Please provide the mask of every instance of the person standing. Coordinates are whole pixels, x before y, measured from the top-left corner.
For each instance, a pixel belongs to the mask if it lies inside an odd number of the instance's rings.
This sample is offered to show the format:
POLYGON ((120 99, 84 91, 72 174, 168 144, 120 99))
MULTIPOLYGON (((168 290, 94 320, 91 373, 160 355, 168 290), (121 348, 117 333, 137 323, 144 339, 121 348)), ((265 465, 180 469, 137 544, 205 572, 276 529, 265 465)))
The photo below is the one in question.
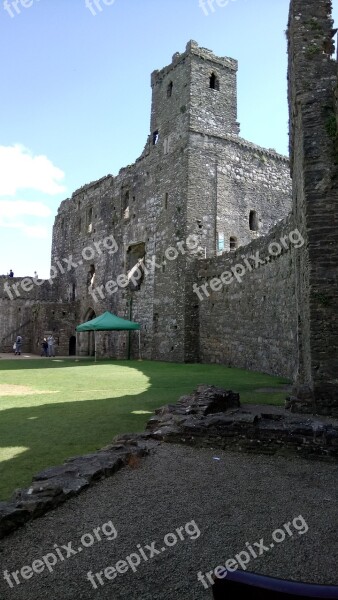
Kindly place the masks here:
POLYGON ((14 276, 14 271, 13 273, 12 269, 10 269, 9 276, 11 278, 15 277, 14 276))
POLYGON ((48 343, 45 337, 42 343, 42 349, 41 356, 49 357, 48 356, 48 343))
POLYGON ((51 357, 55 357, 55 348, 54 350, 55 341, 54 337, 51 335, 49 335, 47 340, 48 346, 48 356, 51 357))
POLYGON ((22 338, 19 334, 16 339, 15 351, 15 355, 21 355, 22 338))

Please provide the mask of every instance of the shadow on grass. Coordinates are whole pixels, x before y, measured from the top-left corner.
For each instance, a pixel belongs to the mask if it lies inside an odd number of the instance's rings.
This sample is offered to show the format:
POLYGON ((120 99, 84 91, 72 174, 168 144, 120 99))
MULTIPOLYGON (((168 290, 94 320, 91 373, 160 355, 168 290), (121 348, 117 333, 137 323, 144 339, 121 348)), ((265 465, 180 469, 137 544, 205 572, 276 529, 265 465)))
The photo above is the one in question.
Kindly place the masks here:
POLYGON ((131 396, 55 404, 24 408, 17 408, 1 411, 1 447, 27 449, 0 464, 0 499, 6 499, 15 488, 29 485, 34 474, 46 467, 61 464, 67 458, 97 450, 111 442, 114 436, 122 432, 142 431, 154 408, 154 402, 148 400, 146 392, 138 396, 131 396), (132 411, 146 411, 145 414, 136 414, 132 411))
POLYGON ((101 364, 107 362, 113 362, 110 360, 105 360, 95 363, 94 358, 75 359, 67 358, 62 359, 54 358, 48 359, 50 358, 27 359, 19 357, 16 359, 4 359, 0 360, 0 370, 29 370, 39 368, 63 368, 79 366, 89 366, 97 364, 101 364))
MULTIPOLYGON (((284 379, 257 373, 250 373, 237 369, 229 369, 219 365, 180 364, 143 361, 98 361, 99 366, 129 368, 137 370, 148 379, 147 390, 133 394, 129 392, 115 397, 45 404, 36 406, 7 408, 1 412, 0 435, 0 447, 8 450, 8 459, 0 463, 0 499, 8 499, 15 488, 29 485, 34 474, 47 467, 60 464, 70 457, 95 451, 110 443, 117 434, 129 432, 143 431, 148 420, 156 408, 168 403, 176 402, 181 395, 189 393, 200 383, 213 384, 240 392, 242 402, 280 404, 281 391, 274 394, 259 394, 253 390, 272 385, 277 388, 288 382, 284 379)), ((61 362, 32 360, 23 362, 17 367, 11 368, 12 364, 17 365, 16 361, 6 361, 0 365, 8 370, 38 369, 46 367, 56 369, 89 367, 93 368, 93 385, 95 385, 95 363, 69 361, 61 362)), ((111 388, 114 389, 114 372, 118 382, 117 371, 112 371, 111 388)), ((122 376, 129 378, 127 373, 122 376)))

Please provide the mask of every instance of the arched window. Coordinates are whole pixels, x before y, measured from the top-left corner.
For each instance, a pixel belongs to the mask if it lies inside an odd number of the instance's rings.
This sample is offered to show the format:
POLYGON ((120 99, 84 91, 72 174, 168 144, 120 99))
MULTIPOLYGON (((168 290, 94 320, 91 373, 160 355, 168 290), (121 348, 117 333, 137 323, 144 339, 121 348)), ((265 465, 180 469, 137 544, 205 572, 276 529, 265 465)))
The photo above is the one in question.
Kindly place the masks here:
POLYGON ((251 209, 249 216, 249 227, 251 231, 258 231, 258 219, 256 211, 252 210, 251 209))
POLYGON ((234 251, 237 247, 237 238, 235 237, 230 237, 230 251, 234 251))
POLYGON ((212 73, 210 77, 210 80, 209 85, 211 89, 218 90, 219 92, 219 80, 215 73, 212 73))
POLYGON ((168 98, 172 96, 173 84, 172 80, 168 85, 167 88, 167 96, 168 98))

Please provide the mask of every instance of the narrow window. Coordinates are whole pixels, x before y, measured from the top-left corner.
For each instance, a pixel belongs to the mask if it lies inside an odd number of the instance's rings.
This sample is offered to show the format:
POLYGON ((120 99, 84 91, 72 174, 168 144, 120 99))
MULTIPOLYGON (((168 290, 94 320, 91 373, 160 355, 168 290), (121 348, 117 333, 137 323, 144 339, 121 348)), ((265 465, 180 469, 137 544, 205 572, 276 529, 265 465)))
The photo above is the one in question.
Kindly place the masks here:
POLYGON ((167 89, 167 96, 168 98, 172 96, 173 84, 173 82, 171 81, 168 86, 167 89))
POLYGON ((210 88, 215 90, 219 91, 219 80, 215 73, 212 73, 210 77, 210 81, 209 84, 210 88))
POLYGON ((224 233, 222 232, 218 232, 218 251, 220 252, 224 250, 224 233))
POLYGON ((75 301, 76 299, 76 284, 74 283, 72 284, 71 295, 71 301, 75 301))
POLYGON ((78 229, 79 233, 81 233, 82 227, 82 222, 81 218, 79 218, 78 225, 78 229))
POLYGON ((258 231, 258 219, 256 211, 252 210, 251 209, 249 216, 249 227, 251 231, 258 231))
POLYGON ((157 130, 153 132, 153 145, 156 145, 158 143, 159 137, 159 131, 157 130))
POLYGON ((129 247, 127 253, 127 277, 129 281, 129 287, 130 291, 135 291, 139 290, 143 281, 144 277, 145 246, 145 243, 141 242, 141 243, 136 244, 129 247))
POLYGON ((166 210, 168 207, 168 202, 169 194, 167 193, 165 193, 165 200, 164 205, 166 210))
POLYGON ((124 219, 128 219, 130 215, 130 210, 129 205, 130 195, 129 190, 128 190, 123 193, 123 199, 122 205, 123 215, 124 219))
POLYGON ((87 223, 88 223, 87 229, 88 233, 91 233, 92 231, 92 227, 93 227, 92 223, 93 217, 93 209, 91 208, 89 208, 88 213, 87 223))
POLYGON ((87 275, 87 286, 91 288, 95 287, 94 286, 95 278, 95 266, 93 263, 90 267, 89 271, 87 275))
POLYGON ((237 238, 235 237, 230 237, 230 251, 234 251, 237 247, 237 238))

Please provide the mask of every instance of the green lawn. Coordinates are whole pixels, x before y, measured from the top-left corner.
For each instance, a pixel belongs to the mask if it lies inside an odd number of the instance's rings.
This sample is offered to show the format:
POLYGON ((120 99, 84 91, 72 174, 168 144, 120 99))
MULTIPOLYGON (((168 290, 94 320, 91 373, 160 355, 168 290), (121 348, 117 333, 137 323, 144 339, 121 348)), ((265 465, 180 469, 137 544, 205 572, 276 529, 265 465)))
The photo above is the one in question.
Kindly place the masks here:
POLYGON ((76 362, 69 360, 19 360, 1 360, 0 367, 0 499, 8 499, 15 488, 29 485, 34 474, 46 467, 59 464, 69 457, 94 451, 111 442, 114 436, 119 433, 142 431, 154 409, 168 403, 174 403, 182 395, 190 392, 200 383, 214 384, 239 392, 242 402, 282 404, 285 398, 285 392, 267 394, 254 392, 258 388, 279 386, 288 382, 284 379, 216 365, 178 364, 144 361, 101 361, 96 364, 87 360, 76 362), (7 395, 11 385, 27 387, 24 394, 17 389, 18 395, 7 395))

